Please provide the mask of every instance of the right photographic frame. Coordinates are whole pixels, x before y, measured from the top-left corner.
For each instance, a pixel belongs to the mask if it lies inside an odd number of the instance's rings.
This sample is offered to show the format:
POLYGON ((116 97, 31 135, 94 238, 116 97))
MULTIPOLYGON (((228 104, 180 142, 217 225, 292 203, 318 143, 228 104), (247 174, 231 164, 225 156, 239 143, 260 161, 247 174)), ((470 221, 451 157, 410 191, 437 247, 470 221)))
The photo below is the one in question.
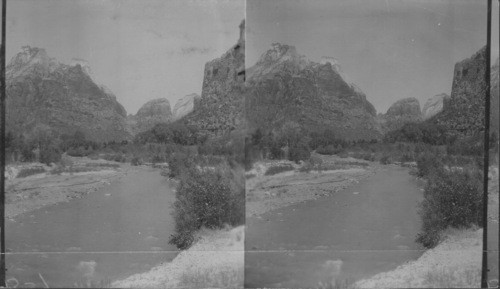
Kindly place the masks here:
POLYGON ((245 144, 246 166, 245 288, 498 288, 499 186, 499 1, 450 0, 426 1, 357 0, 353 1, 254 0, 246 2, 245 47, 245 116, 247 135, 245 144))

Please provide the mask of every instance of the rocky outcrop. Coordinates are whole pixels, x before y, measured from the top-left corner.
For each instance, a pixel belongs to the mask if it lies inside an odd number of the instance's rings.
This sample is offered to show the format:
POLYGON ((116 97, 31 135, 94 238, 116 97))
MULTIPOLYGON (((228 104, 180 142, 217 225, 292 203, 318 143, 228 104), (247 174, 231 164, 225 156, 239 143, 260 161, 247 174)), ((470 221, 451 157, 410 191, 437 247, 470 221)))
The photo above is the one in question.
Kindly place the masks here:
POLYGON ((444 102, 449 100, 450 96, 444 93, 442 93, 432 97, 427 100, 422 109, 422 116, 423 120, 427 120, 436 115, 443 110, 444 104, 444 102))
POLYGON ((172 111, 173 119, 176 120, 181 118, 190 113, 194 110, 196 101, 197 102, 199 102, 200 97, 197 93, 193 93, 180 98, 176 103, 172 111))
POLYGON ((488 86, 485 81, 486 59, 486 48, 485 46, 471 57, 456 64, 454 70, 454 75, 450 100, 444 107, 444 110, 436 116, 435 122, 445 127, 449 134, 465 136, 474 134, 480 131, 484 130, 485 104, 486 90, 488 86))
POLYGON ((136 134, 150 129, 157 124, 162 123, 167 123, 172 121, 172 116, 171 107, 169 101, 165 98, 160 98, 151 100, 144 104, 138 111, 136 115, 129 115, 127 121, 130 128, 131 134, 135 135, 136 134))
POLYGON ((314 62, 299 54, 293 46, 276 43, 260 57, 255 65, 247 69, 246 118, 250 129, 260 128, 264 130, 278 128, 288 121, 299 123, 304 129, 309 131, 322 130, 326 128, 332 129, 341 137, 349 139, 372 139, 381 137, 380 128, 376 120, 376 112, 372 104, 366 99, 366 95, 355 85, 347 82, 341 71, 340 66, 335 58, 323 57, 320 63, 314 62))
POLYGON ((387 132, 401 128, 404 124, 409 123, 413 123, 422 121, 422 116, 419 101, 415 98, 412 97, 408 98, 401 99, 392 104, 385 114, 380 114, 378 118, 384 132, 387 132))
POLYGON ((28 131, 38 124, 47 125, 59 134, 72 134, 77 130, 83 131, 88 139, 98 141, 124 140, 130 137, 126 127, 126 111, 109 90, 96 84, 90 76, 90 68, 86 66, 82 67, 83 61, 79 60, 72 65, 63 64, 48 56, 44 49, 26 46, 10 62, 6 67, 7 99, 7 130, 20 133, 28 131))
POLYGON ((188 125, 198 128, 202 134, 206 134, 209 136, 221 135, 232 131, 243 125, 243 117, 244 97, 243 92, 245 80, 245 49, 244 20, 240 25, 240 37, 235 45, 219 58, 206 63, 204 71, 204 77, 201 96, 199 103, 194 111, 183 119, 188 125))

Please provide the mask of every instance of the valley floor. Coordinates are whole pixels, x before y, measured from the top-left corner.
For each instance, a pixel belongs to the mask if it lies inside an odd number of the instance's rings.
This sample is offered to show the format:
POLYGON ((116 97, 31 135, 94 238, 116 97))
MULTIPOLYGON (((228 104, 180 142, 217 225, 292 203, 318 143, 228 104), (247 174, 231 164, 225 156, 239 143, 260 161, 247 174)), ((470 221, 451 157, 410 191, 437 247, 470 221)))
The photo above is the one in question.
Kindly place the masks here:
POLYGON ((317 199, 322 196, 333 194, 372 175, 380 169, 380 165, 376 163, 352 158, 341 158, 337 156, 317 155, 322 161, 322 171, 300 172, 300 166, 288 161, 271 161, 259 162, 255 164, 252 170, 246 172, 246 213, 247 217, 257 216, 272 210, 309 200, 317 199), (278 166, 284 164, 291 164, 295 167, 295 171, 288 171, 266 177, 265 173, 271 166, 278 166))
POLYGON ((6 168, 7 174, 11 174, 6 180, 6 218, 13 218, 18 215, 31 212, 40 208, 62 202, 66 202, 76 198, 80 198, 87 194, 94 192, 116 180, 126 175, 128 171, 135 169, 129 165, 101 160, 93 160, 86 158, 74 158, 68 157, 72 163, 73 173, 68 169, 63 170, 59 173, 50 173, 54 168, 48 167, 41 164, 33 164, 11 165, 6 168), (15 178, 14 172, 19 171, 23 168, 29 168, 31 167, 44 167, 48 172, 33 175, 22 178, 15 178))

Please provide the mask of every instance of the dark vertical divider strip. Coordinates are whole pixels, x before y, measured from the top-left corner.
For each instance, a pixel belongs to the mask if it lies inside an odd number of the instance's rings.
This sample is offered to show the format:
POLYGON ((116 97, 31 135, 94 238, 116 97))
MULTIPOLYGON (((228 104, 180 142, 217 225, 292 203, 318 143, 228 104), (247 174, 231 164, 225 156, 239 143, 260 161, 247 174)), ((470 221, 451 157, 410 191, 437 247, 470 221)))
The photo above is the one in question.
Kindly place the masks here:
POLYGON ((2 0, 2 26, 1 53, 0 57, 1 61, 1 77, 0 75, 1 83, 1 96, 0 111, 1 116, 0 135, 1 148, 0 155, 0 225, 1 229, 0 240, 0 286, 5 287, 6 283, 5 247, 5 124, 6 116, 5 118, 6 109, 5 111, 6 91, 5 69, 6 47, 6 0, 2 0))
POLYGON ((481 288, 488 288, 487 280, 488 272, 487 258, 488 254, 487 239, 488 226, 487 222, 488 210, 488 180, 489 158, 489 137, 490 115, 490 88, 491 44, 491 22, 492 0, 488 0, 487 21, 487 36, 486 59, 485 79, 486 85, 485 111, 484 144, 484 152, 483 156, 484 160, 483 185, 483 244, 482 265, 481 288))

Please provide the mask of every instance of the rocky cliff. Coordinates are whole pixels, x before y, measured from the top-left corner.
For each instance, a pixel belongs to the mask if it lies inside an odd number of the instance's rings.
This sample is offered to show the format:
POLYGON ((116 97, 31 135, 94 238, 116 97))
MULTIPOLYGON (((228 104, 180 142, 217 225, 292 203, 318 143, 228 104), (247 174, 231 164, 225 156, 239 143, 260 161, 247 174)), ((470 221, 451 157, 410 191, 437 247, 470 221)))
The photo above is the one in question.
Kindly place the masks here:
POLYGON ((404 124, 418 122, 422 121, 422 116, 419 102, 416 98, 410 97, 412 98, 407 98, 401 99, 392 104, 385 114, 379 115, 379 120, 381 124, 383 131, 386 132, 394 130, 401 128, 404 124))
POLYGON ((485 81, 486 59, 486 47, 483 47, 471 57, 460 62, 455 65, 450 101, 446 103, 442 112, 437 115, 435 121, 439 124, 444 126, 450 134, 461 135, 472 135, 477 132, 484 130, 485 100, 487 85, 485 81))
POLYGON ((82 61, 78 60, 72 65, 63 64, 48 56, 44 49, 26 46, 10 62, 6 67, 7 111, 7 119, 6 123, 8 131, 22 132, 31 130, 36 124, 46 124, 60 134, 71 134, 78 130, 83 131, 88 139, 99 141, 122 140, 130 137, 126 127, 126 111, 109 90, 96 84, 90 76, 90 70, 88 66, 82 67, 82 61))
POLYGON ((244 20, 240 25, 240 36, 236 44, 219 58, 206 63, 204 71, 204 77, 201 96, 199 103, 194 111, 183 119, 188 125, 198 128, 201 132, 210 136, 221 135, 232 131, 243 125, 243 117, 244 97, 243 92, 245 80, 245 49, 244 20))
POLYGON ((194 110, 195 106, 195 103, 199 102, 200 98, 199 94, 193 93, 180 98, 177 102, 176 102, 172 111, 173 119, 176 120, 181 118, 190 113, 194 110))
POLYGON ((449 100, 450 96, 444 93, 441 93, 430 98, 426 101, 422 109, 422 116, 423 120, 427 120, 436 115, 443 110, 444 104, 445 102, 449 100))
POLYGON ((136 115, 128 115, 127 121, 131 134, 134 135, 152 128, 154 126, 159 123, 167 123, 172 121, 172 116, 171 107, 169 101, 165 98, 160 98, 151 100, 144 104, 138 111, 136 115))
POLYGON ((297 122, 308 131, 320 130, 331 128, 341 137, 349 139, 371 139, 380 137, 380 128, 376 120, 376 111, 363 92, 353 84, 347 82, 341 71, 340 66, 333 57, 323 57, 319 63, 308 60, 305 56, 298 54, 295 47, 282 44, 274 43, 269 50, 262 54, 256 64, 247 70, 246 117, 249 128, 255 128, 268 129, 277 128, 289 121, 297 122))

